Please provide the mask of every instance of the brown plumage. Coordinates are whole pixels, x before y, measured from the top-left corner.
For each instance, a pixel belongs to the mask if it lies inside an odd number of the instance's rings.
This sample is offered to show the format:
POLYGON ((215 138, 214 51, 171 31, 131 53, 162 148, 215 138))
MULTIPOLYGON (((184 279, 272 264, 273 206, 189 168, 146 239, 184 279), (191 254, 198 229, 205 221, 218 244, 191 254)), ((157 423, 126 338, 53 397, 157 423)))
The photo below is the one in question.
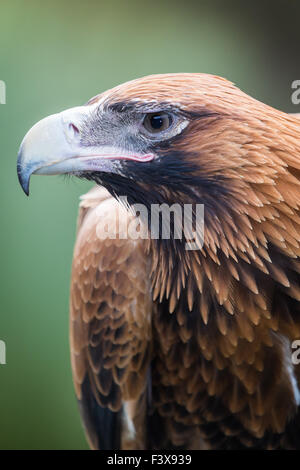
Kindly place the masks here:
MULTIPOLYGON (((79 121, 75 111, 63 120, 72 126, 72 135, 81 149, 107 148, 112 145, 108 132, 112 135, 113 145, 124 150, 124 158, 114 161, 110 153, 110 167, 58 169, 52 173, 67 172, 92 180, 106 188, 96 187, 82 198, 72 272, 70 333, 72 366, 76 393, 90 444, 94 448, 144 449, 148 448, 225 449, 248 448, 300 448, 300 367, 292 363, 291 343, 300 336, 300 247, 300 156, 299 118, 276 110, 250 97, 222 78, 201 74, 171 74, 147 77, 119 86, 92 99, 83 109, 96 109, 79 121), (200 250, 184 251, 182 240, 123 239, 118 232, 115 239, 101 238, 103 227, 116 217, 126 229, 135 216, 117 200, 126 194, 129 204, 204 203, 205 217, 204 245, 200 250), (162 138, 140 138, 136 132, 127 142, 134 116, 161 112, 174 113, 178 133, 162 138), (141 162, 136 155, 148 156, 150 152, 154 159, 141 162), (131 162, 128 158, 128 152, 135 156, 131 162)), ((45 173, 43 159, 32 158, 32 140, 36 141, 36 135, 28 135, 22 144, 18 169, 21 183, 27 191, 31 172, 45 173)), ((52 154, 53 168, 58 162, 52 154)))

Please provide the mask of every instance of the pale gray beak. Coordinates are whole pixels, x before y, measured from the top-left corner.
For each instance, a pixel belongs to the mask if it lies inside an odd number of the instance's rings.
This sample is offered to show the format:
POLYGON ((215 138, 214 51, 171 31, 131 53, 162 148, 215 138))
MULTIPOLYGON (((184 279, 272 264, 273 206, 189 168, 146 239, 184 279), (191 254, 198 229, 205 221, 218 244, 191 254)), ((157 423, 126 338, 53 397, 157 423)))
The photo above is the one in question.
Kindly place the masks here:
POLYGON ((153 159, 153 155, 140 155, 130 153, 123 149, 104 145, 97 147, 82 145, 82 140, 81 138, 83 126, 87 124, 95 110, 96 105, 76 107, 57 114, 52 115, 40 121, 31 128, 24 138, 20 147, 18 156, 17 169, 19 181, 25 193, 29 195, 29 185, 31 174, 48 175, 67 174, 80 174, 86 172, 93 172, 97 171, 106 172, 113 172, 112 160, 122 160, 149 161, 153 159))

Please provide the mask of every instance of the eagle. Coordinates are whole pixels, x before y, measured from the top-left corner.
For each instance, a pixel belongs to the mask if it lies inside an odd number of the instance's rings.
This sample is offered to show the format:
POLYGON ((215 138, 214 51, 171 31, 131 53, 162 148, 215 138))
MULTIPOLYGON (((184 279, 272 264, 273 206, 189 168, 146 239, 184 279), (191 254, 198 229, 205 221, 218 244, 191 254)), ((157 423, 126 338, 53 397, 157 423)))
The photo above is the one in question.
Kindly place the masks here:
MULTIPOLYGON (((20 183, 27 196, 31 174, 46 175, 68 174, 97 183, 81 200, 72 269, 70 303, 70 338, 71 360, 76 395, 89 446, 94 449, 300 449, 300 367, 293 357, 293 345, 300 337, 300 118, 275 109, 249 96, 224 78, 202 73, 179 73, 147 76, 118 86, 94 97, 85 104, 42 119, 26 135, 20 147, 17 168, 20 183), (194 227, 196 206, 203 206, 203 238, 196 248, 187 249, 188 235, 163 237, 160 228, 156 237, 150 237, 149 212, 154 205, 170 207, 192 205, 192 223, 194 227), (148 235, 136 237, 127 233, 133 224, 148 235), (147 208, 147 214, 133 210, 136 205, 147 208)), ((171 228, 177 224, 171 214, 171 228)))

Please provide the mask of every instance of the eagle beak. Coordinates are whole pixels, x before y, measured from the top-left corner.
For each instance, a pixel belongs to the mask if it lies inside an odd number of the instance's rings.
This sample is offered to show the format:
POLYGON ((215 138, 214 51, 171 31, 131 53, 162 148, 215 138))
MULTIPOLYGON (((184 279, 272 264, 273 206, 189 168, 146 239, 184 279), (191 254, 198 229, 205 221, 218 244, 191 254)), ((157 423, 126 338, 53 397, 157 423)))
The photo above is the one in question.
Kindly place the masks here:
POLYGON ((85 132, 90 119, 95 110, 93 106, 83 106, 70 109, 60 113, 52 115, 40 121, 31 128, 22 141, 18 155, 17 170, 19 181, 26 195, 29 195, 29 182, 32 174, 45 175, 72 174, 81 174, 85 172, 114 172, 113 160, 121 160, 150 161, 155 157, 151 154, 135 154, 129 153, 119 148, 103 144, 99 147, 86 144, 82 142, 82 130, 85 125, 85 132))

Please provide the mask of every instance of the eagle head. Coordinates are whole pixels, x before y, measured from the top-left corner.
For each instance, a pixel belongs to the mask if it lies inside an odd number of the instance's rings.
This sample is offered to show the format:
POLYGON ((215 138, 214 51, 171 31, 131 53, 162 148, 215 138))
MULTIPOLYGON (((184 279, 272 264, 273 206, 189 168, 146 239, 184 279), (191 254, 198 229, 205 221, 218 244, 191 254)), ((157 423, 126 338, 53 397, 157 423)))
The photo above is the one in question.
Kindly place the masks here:
POLYGON ((37 123, 26 135, 21 145, 18 160, 18 173, 20 182, 27 195, 29 191, 29 181, 32 174, 48 175, 65 173, 92 180, 118 194, 127 194, 133 201, 150 198, 154 202, 160 202, 169 197, 177 200, 179 194, 190 194, 192 188, 197 188, 196 193, 201 200, 209 199, 228 194, 228 180, 234 183, 236 169, 252 164, 244 158, 242 146, 248 144, 247 150, 251 149, 251 129, 246 125, 257 106, 256 102, 222 78, 203 74, 167 74, 150 76, 126 83, 94 97, 86 105, 73 108, 48 117, 37 123))

